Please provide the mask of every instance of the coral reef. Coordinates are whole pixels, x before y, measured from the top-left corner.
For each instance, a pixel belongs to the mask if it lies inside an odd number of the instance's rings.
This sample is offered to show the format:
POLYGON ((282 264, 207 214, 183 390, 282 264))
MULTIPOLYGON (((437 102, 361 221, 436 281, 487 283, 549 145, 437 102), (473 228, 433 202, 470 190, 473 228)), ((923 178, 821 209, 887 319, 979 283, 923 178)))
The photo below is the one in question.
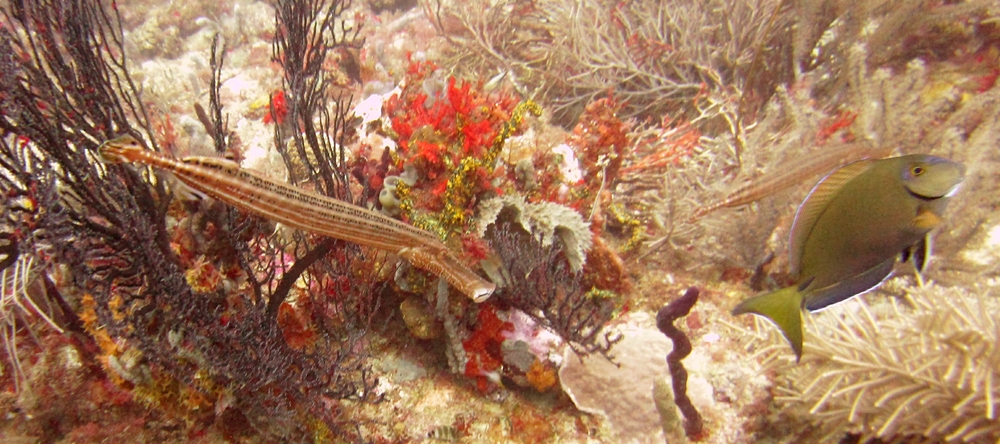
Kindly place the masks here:
MULTIPOLYGON (((733 268, 753 269, 771 252, 783 252, 785 235, 773 229, 786 230, 791 221, 784 213, 789 209, 775 202, 798 202, 807 190, 804 184, 783 192, 794 184, 812 183, 815 176, 839 164, 864 157, 914 153, 930 153, 971 164, 967 156, 981 156, 983 144, 995 137, 988 103, 994 103, 995 87, 978 81, 988 74, 995 46, 996 27, 952 29, 953 35, 931 34, 918 46, 957 46, 964 55, 948 59, 940 55, 923 57, 888 55, 894 62, 883 61, 880 56, 904 50, 898 45, 878 46, 882 25, 911 36, 914 43, 924 28, 910 26, 944 12, 912 5, 909 11, 922 17, 910 24, 898 10, 865 9, 851 12, 840 19, 821 8, 803 15, 803 21, 811 26, 819 13, 830 30, 825 40, 818 42, 823 31, 799 29, 796 44, 796 60, 803 68, 794 81, 778 89, 752 126, 722 133, 703 131, 697 149, 659 178, 638 176, 619 190, 633 207, 647 202, 654 207, 651 223, 663 236, 648 244, 655 248, 671 247, 679 264, 714 263, 717 271, 733 268), (747 190, 757 194, 740 204, 754 203, 750 211, 735 212, 728 210, 706 215, 714 204, 746 196, 747 190), (736 250, 721 252, 712 245, 739 245, 736 250), (965 70, 970 78, 955 75, 956 70, 965 70)), ((947 9, 957 24, 990 17, 990 11, 969 5, 947 9)), ((779 254, 771 269, 782 269, 784 257, 779 254)), ((945 246, 951 242, 946 238, 938 241, 945 246)), ((959 200, 953 208, 967 206, 959 200)), ((809 9, 816 5, 802 5, 798 8, 809 9)))
POLYGON ((475 202, 488 192, 496 192, 493 183, 497 158, 506 140, 519 125, 524 108, 515 109, 519 100, 508 94, 491 94, 472 88, 473 83, 450 77, 446 81, 438 77, 434 64, 414 62, 409 68, 405 86, 400 94, 392 96, 385 104, 385 113, 390 120, 394 138, 399 146, 393 170, 402 175, 408 167, 417 175, 412 185, 394 187, 404 216, 417 226, 435 232, 444 240, 467 229, 475 202))
MULTIPOLYGON (((147 405, 205 427, 214 424, 222 430, 235 421, 262 433, 289 437, 340 429, 327 403, 332 399, 373 399, 363 357, 350 349, 378 305, 370 298, 349 295, 378 295, 371 278, 348 285, 346 276, 376 275, 379 263, 348 247, 300 281, 306 263, 286 261, 284 247, 295 258, 308 256, 303 238, 284 244, 265 234, 266 225, 232 212, 183 205, 171 199, 162 180, 145 172, 99 164, 94 153, 98 142, 124 130, 146 136, 151 148, 173 144, 168 127, 155 138, 149 112, 141 106, 121 46, 119 16, 94 2, 21 2, 3 9, 2 41, 8 55, 3 65, 5 115, 0 124, 4 131, 3 169, 10 190, 49 190, 32 183, 59 180, 60 192, 40 201, 30 238, 17 239, 17 244, 46 254, 45 270, 69 270, 61 292, 45 292, 58 308, 82 306, 82 325, 63 324, 85 338, 83 348, 94 347, 109 376, 147 405), (315 297, 299 289, 289 299, 310 321, 278 308, 298 280, 315 297), (133 124, 145 131, 128 130, 133 124), (62 51, 65 42, 74 49, 62 51)), ((220 71, 222 64, 213 54, 212 68, 220 71)), ((212 138, 223 140, 218 130, 212 138)))
POLYGON ((1000 188, 1000 87, 1000 11, 992 1, 672 1, 441 0, 187 1, 11 0, 0 5, 0 397, 0 436, 28 441, 288 442, 628 442, 893 441, 997 441, 995 363, 1000 188), (801 365, 793 365, 770 327, 762 325, 745 340, 748 321, 728 315, 737 300, 786 281, 786 239, 795 208, 815 176, 853 158, 926 152, 965 163, 969 173, 935 237, 935 257, 919 286, 900 276, 864 298, 807 318, 810 338, 801 365), (162 157, 215 156, 204 164, 236 164, 272 181, 377 211, 427 230, 475 274, 498 285, 488 301, 475 303, 399 255, 321 237, 242 212, 178 186, 173 177, 143 166, 101 163, 96 146, 123 133, 162 157), (674 364, 687 347, 672 349, 651 315, 692 285, 699 289, 698 303, 673 326, 689 338, 686 385, 674 364), (694 423, 677 403, 694 407, 703 419, 703 433, 683 432, 694 423))
POLYGON ((503 284, 498 286, 496 298, 504 303, 523 311, 542 325, 549 327, 581 353, 606 352, 617 339, 612 332, 601 330, 613 317, 621 302, 617 295, 605 289, 595 288, 583 289, 581 273, 572 271, 563 246, 555 244, 546 247, 529 232, 518 226, 516 222, 502 219, 489 227, 486 235, 502 266, 503 284))

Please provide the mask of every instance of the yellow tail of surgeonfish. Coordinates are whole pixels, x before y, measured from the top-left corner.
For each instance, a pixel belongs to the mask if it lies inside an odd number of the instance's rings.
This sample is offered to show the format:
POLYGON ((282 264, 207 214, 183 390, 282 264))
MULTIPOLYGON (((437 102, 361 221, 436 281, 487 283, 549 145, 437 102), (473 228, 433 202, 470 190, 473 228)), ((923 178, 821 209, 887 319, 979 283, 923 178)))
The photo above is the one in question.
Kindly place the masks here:
POLYGON ((753 313, 766 317, 777 325, 790 344, 796 356, 797 361, 801 358, 803 346, 802 312, 802 304, 803 294, 798 290, 798 286, 791 286, 776 291, 753 297, 742 302, 733 309, 732 314, 737 315, 747 313, 753 313))

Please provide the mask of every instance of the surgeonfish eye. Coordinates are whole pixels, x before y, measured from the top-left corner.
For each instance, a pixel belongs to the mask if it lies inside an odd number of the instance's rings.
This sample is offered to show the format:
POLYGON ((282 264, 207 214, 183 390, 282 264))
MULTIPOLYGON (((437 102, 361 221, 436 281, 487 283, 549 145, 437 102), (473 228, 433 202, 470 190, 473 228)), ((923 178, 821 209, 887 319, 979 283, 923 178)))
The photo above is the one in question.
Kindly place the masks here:
POLYGON ((916 196, 924 198, 937 198, 946 196, 961 182, 964 176, 964 168, 961 164, 949 161, 938 157, 926 155, 915 155, 913 159, 909 159, 900 165, 901 169, 901 178, 906 189, 916 196))

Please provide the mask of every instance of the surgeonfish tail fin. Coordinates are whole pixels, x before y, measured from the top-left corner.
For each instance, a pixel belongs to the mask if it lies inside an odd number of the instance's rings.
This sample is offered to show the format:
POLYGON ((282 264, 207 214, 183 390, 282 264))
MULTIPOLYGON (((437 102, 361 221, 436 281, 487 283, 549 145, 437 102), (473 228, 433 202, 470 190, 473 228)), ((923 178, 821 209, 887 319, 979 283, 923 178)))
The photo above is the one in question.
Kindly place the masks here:
POLYGON ((802 295, 795 285, 783 289, 753 297, 742 302, 733 309, 732 314, 736 315, 751 313, 763 316, 767 318, 777 325, 790 344, 796 356, 797 362, 801 357, 803 346, 803 336, 801 311, 802 295))

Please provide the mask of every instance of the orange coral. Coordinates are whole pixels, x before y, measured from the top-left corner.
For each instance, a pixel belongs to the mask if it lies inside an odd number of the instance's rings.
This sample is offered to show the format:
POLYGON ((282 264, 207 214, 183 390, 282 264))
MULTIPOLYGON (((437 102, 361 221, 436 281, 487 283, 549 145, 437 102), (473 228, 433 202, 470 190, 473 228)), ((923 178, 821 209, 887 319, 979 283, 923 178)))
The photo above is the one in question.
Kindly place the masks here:
POLYGON ((223 277, 215 265, 208 261, 204 255, 197 258, 189 269, 185 271, 185 278, 189 286, 195 291, 201 293, 214 292, 222 282, 223 277))
POLYGON ((540 392, 546 392, 556 384, 558 378, 554 369, 547 365, 541 363, 540 361, 536 360, 531 366, 526 375, 527 380, 534 388, 540 392))
POLYGON ((121 310, 123 302, 121 295, 116 293, 112 295, 107 304, 108 308, 111 312, 114 320, 120 322, 124 320, 125 314, 121 310))
POLYGON ((588 251, 586 261, 584 265, 584 277, 583 288, 594 288, 612 291, 618 294, 628 294, 631 289, 631 282, 628 276, 624 263, 618 254, 599 237, 595 236, 592 248, 588 251))

